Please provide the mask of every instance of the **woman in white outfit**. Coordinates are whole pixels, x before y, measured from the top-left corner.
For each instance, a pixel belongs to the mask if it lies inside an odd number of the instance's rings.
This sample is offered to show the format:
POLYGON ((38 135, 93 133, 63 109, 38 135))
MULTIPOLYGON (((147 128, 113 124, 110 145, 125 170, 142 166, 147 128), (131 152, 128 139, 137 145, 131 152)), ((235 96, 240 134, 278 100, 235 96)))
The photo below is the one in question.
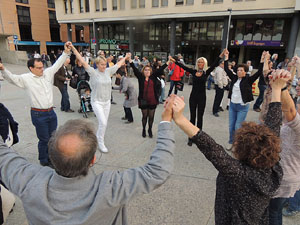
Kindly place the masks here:
POLYGON ((99 147, 102 152, 107 153, 108 151, 104 143, 104 137, 107 125, 111 104, 111 77, 126 60, 127 56, 123 58, 115 65, 111 67, 107 68, 107 62, 105 57, 101 56, 97 57, 95 61, 97 68, 90 67, 89 65, 79 53, 73 45, 72 50, 75 55, 79 61, 83 64, 83 66, 90 77, 91 95, 91 101, 92 107, 96 116, 98 120, 98 128, 97 135, 99 147))

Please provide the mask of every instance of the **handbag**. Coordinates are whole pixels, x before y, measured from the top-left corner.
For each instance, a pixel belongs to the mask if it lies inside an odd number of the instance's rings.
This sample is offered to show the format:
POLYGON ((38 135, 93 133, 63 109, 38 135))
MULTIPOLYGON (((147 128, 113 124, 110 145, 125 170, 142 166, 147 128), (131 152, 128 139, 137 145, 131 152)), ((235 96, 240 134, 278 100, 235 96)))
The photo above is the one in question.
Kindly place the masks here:
POLYGON ((146 96, 143 96, 143 99, 140 100, 140 106, 142 107, 146 107, 148 104, 147 99, 148 93, 148 89, 150 80, 148 80, 148 82, 146 92, 146 96))
POLYGON ((176 84, 175 88, 180 91, 183 91, 184 85, 185 84, 181 81, 178 81, 176 84))
POLYGON ((77 89, 77 77, 76 76, 72 76, 71 80, 70 78, 69 86, 73 88, 73 89, 77 89))

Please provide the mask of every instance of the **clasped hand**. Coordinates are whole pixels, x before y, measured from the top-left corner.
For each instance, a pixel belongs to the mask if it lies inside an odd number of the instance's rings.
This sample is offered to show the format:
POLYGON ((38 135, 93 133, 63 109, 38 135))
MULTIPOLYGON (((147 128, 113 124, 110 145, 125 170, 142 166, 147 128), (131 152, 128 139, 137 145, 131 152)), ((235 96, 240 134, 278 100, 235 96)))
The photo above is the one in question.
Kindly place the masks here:
POLYGON ((176 124, 178 124, 180 120, 184 118, 183 114, 184 106, 185 108, 184 98, 173 94, 171 95, 166 100, 164 106, 164 110, 162 114, 162 120, 165 121, 171 121, 172 119, 174 120, 176 124))

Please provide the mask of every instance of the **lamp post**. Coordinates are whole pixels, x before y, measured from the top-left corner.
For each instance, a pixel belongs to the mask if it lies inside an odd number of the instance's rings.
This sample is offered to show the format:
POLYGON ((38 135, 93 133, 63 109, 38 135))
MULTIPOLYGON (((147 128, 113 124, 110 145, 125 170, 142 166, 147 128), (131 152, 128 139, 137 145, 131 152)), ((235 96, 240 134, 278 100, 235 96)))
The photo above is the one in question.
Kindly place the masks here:
POLYGON ((229 35, 231 23, 231 17, 232 9, 230 8, 228 8, 229 14, 228 25, 227 29, 226 44, 226 50, 228 47, 229 35))

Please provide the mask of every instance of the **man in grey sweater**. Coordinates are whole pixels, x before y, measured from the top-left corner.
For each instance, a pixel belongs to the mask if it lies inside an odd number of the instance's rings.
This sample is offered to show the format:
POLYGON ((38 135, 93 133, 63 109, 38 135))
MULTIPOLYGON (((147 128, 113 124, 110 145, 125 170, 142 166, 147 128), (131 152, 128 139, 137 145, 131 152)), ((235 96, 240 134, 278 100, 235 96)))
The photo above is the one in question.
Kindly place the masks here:
POLYGON ((162 185, 170 175, 173 168, 174 134, 171 128, 173 96, 162 114, 162 121, 158 127, 158 135, 156 147, 150 158, 149 162, 143 166, 122 171, 106 171, 97 175, 91 167, 95 161, 95 153, 98 146, 93 126, 85 120, 70 120, 58 129, 49 142, 49 157, 55 169, 30 163, 0 141, 0 178, 10 191, 21 199, 30 225, 87 225, 91 224, 111 225, 121 225, 127 224, 126 206, 130 199, 140 193, 148 193, 162 185))

